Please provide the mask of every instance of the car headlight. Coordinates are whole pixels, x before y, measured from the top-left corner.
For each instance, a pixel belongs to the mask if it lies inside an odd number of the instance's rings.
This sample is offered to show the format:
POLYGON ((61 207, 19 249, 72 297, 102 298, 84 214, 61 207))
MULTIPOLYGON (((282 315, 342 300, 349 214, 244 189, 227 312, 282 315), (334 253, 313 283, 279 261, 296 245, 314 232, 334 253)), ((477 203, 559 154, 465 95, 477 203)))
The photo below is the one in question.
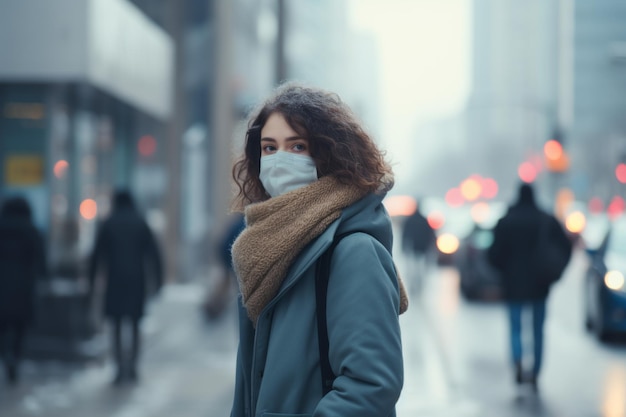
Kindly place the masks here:
POLYGON ((455 253, 459 247, 460 243, 457 237, 449 233, 445 233, 437 238, 436 243, 437 246, 440 251, 445 254, 450 255, 455 253))
POLYGON ((626 290, 625 285, 625 280, 624 276, 620 271, 614 270, 610 270, 605 274, 604 278, 604 282, 607 287, 612 290, 617 291, 622 291, 626 290))

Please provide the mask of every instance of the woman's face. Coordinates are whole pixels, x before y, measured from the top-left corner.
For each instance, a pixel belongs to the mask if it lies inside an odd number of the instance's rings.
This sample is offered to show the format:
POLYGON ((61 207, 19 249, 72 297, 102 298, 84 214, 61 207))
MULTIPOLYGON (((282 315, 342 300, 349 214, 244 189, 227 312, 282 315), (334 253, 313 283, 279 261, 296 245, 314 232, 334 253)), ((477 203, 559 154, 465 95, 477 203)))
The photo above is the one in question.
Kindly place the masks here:
POLYGON ((309 145, 308 140, 302 137, 289 126, 282 114, 278 113, 272 113, 261 130, 261 156, 271 155, 279 151, 294 153, 302 155, 310 156, 309 145))

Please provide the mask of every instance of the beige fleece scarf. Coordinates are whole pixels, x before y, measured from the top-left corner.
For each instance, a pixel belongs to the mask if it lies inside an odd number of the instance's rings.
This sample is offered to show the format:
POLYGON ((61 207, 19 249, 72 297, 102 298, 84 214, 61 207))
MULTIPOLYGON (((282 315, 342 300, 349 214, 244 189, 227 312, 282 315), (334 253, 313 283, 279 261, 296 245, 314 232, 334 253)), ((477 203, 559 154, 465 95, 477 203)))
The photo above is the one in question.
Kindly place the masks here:
MULTIPOLYGON (((331 177, 324 177, 309 185, 263 202, 249 205, 245 210, 246 227, 234 243, 232 249, 233 264, 248 315, 255 325, 260 313, 267 304, 277 293, 292 262, 306 245, 324 232, 328 226, 340 216, 342 210, 364 197, 362 192, 331 177)), ((401 291, 401 313, 408 307, 408 300, 403 284, 399 279, 401 291)))

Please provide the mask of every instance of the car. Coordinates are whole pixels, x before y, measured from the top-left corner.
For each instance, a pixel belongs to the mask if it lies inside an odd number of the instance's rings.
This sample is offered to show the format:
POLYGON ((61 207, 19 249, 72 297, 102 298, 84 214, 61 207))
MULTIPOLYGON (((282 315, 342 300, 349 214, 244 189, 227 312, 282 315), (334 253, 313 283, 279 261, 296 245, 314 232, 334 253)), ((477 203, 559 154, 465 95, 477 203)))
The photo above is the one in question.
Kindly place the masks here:
POLYGON ((457 266, 459 271, 460 281, 460 290, 465 299, 472 301, 498 301, 502 299, 502 290, 499 271, 490 264, 487 258, 487 251, 493 241, 493 228, 482 226, 477 224, 469 235, 462 240, 457 253, 457 266))
POLYGON ((607 229, 605 237, 597 248, 591 247, 586 248, 587 252, 591 258, 585 275, 584 308, 585 326, 597 336, 599 340, 604 341, 612 335, 619 333, 626 333, 626 285, 625 281, 626 271, 626 218, 622 217, 611 222, 607 229))
POLYGON ((502 299, 503 295, 499 271, 488 262, 487 252, 493 241, 493 229, 506 210, 506 205, 499 202, 492 202, 488 204, 477 204, 472 208, 473 229, 461 241, 456 256, 456 265, 459 271, 460 279, 460 290, 465 299, 472 301, 498 301, 502 299))
POLYGON ((468 207, 451 207, 443 200, 439 200, 432 198, 423 202, 423 211, 436 234, 435 250, 437 264, 441 266, 455 266, 456 262, 456 254, 461 240, 468 235, 474 225, 468 207))

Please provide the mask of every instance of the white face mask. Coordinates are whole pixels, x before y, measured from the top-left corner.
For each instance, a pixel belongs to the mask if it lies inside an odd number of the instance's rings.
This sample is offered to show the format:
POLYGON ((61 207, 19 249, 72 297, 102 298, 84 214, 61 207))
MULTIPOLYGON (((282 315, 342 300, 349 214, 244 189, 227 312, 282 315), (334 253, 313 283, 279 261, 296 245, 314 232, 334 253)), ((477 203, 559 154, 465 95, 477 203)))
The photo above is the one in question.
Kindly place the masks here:
POLYGON ((268 194, 272 197, 276 197, 309 184, 317 180, 317 171, 314 160, 310 156, 302 155, 282 151, 278 151, 272 155, 262 156, 260 160, 260 172, 259 176, 260 180, 268 194))

